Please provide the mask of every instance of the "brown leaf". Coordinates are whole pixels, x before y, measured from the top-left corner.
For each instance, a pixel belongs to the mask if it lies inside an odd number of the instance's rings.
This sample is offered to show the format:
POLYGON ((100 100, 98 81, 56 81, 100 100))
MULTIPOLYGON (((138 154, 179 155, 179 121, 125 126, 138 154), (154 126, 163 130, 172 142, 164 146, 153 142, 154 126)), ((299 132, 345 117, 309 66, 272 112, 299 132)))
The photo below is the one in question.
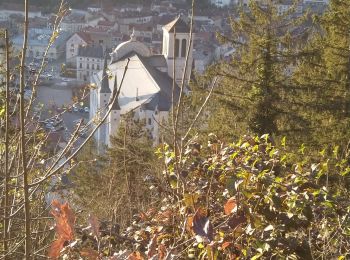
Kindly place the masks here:
POLYGON ((237 210, 237 206, 236 199, 232 197, 226 202, 226 203, 224 207, 224 211, 226 215, 230 215, 233 212, 237 210))
POLYGON ((132 253, 128 256, 127 260, 143 260, 145 259, 141 256, 140 252, 137 251, 132 253))
POLYGON ((70 241, 74 239, 74 227, 75 217, 73 212, 69 207, 68 203, 62 204, 56 200, 52 200, 52 208, 51 213, 54 217, 56 222, 55 231, 56 229, 57 240, 53 242, 51 246, 48 254, 51 259, 55 259, 60 256, 60 252, 63 248, 63 246, 66 241, 70 241))
POLYGON ((51 259, 56 259, 60 256, 60 252, 63 248, 64 243, 65 241, 59 239, 57 240, 56 240, 52 243, 50 248, 48 252, 48 257, 51 259))
POLYGON ((93 235, 98 239, 99 239, 100 235, 99 228, 100 230, 100 224, 98 218, 93 215, 89 215, 88 221, 90 225, 93 235))
POLYGON ((160 244, 158 247, 158 256, 159 260, 161 260, 165 259, 165 258, 167 255, 167 250, 165 245, 164 244, 160 244))
POLYGON ((221 247, 222 249, 226 249, 228 247, 233 243, 230 242, 224 242, 221 247))
POLYGON ((157 240, 158 234, 154 234, 154 235, 148 246, 148 248, 147 257, 150 258, 156 254, 157 240))
POLYGON ((90 248, 85 248, 80 251, 80 255, 88 259, 89 260, 95 260, 99 258, 99 256, 98 252, 90 248))
POLYGON ((193 230, 192 231, 193 223, 193 216, 190 216, 187 218, 186 229, 188 232, 192 232, 193 230))

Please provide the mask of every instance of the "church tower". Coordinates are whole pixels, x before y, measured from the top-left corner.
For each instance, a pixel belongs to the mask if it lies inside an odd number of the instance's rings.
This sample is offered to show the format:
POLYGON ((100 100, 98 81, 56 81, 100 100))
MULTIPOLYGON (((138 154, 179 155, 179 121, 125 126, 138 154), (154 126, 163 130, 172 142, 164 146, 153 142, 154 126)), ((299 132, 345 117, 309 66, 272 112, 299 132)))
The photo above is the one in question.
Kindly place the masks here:
MULTIPOLYGON (((162 53, 166 59, 168 68, 168 75, 173 79, 174 69, 175 69, 175 80, 179 85, 181 82, 186 62, 186 56, 188 48, 190 41, 190 29, 188 25, 179 17, 163 27, 163 44, 162 53), (174 66, 174 59, 175 61, 175 68, 174 66)), ((193 60, 193 35, 192 37, 192 44, 190 47, 189 57, 187 66, 186 75, 186 79, 185 83, 188 83, 190 78, 193 60)))
MULTIPOLYGON (((107 106, 111 95, 111 91, 109 85, 109 80, 107 72, 107 53, 104 61, 104 65, 102 73, 102 77, 100 83, 100 87, 98 91, 98 109, 100 112, 100 118, 103 118, 108 108, 107 106)), ((108 134, 108 127, 105 122, 96 132, 97 135, 98 145, 99 150, 102 151, 103 147, 99 144, 105 144, 106 137, 108 134)))
MULTIPOLYGON (((121 115, 121 109, 119 105, 118 98, 117 96, 114 101, 110 104, 111 108, 111 111, 109 115, 107 120, 108 124, 108 133, 106 137, 106 142, 108 146, 111 146, 111 137, 115 137, 117 135, 117 131, 119 126, 121 115)), ((115 76, 113 93, 110 100, 111 102, 113 98, 115 96, 118 89, 117 82, 117 76, 115 76)))

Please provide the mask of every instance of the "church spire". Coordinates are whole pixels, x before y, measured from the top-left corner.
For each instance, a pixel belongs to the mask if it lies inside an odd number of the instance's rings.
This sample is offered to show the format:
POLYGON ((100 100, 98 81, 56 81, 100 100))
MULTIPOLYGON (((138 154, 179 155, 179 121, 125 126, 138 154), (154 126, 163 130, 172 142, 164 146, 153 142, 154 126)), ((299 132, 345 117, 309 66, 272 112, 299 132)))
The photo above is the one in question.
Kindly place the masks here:
POLYGON ((101 86, 100 93, 111 93, 111 91, 109 87, 109 81, 107 73, 107 53, 105 54, 104 65, 102 75, 101 86))
MULTIPOLYGON (((112 104, 112 106, 111 110, 120 110, 120 108, 118 100, 119 96, 118 98, 117 96, 112 104)), ((112 98, 117 94, 118 88, 117 80, 117 76, 115 74, 114 82, 113 95, 110 97, 112 98)))

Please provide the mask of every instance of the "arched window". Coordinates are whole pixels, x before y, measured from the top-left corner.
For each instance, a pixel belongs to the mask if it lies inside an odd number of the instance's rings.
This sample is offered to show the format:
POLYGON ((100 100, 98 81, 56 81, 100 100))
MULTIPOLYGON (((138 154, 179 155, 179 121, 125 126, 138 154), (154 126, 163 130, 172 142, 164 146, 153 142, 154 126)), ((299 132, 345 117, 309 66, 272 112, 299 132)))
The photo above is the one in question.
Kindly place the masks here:
POLYGON ((180 43, 179 45, 179 39, 175 39, 175 57, 179 57, 179 47, 180 43))
POLYGON ((186 39, 184 39, 182 40, 181 49, 181 57, 185 57, 186 55, 187 50, 186 47, 187 49, 186 43, 187 45, 186 39))

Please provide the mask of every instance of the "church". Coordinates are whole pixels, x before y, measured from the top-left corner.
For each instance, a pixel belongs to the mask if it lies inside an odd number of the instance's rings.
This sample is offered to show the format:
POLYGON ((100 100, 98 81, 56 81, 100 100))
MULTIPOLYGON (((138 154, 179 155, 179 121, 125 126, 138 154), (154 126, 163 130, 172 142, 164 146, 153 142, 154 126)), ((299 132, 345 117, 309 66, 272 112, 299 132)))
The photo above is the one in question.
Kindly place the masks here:
MULTIPOLYGON (((163 31, 162 54, 152 54, 151 50, 143 43, 137 40, 134 34, 131 35, 129 40, 118 45, 110 55, 110 64, 105 58, 103 70, 91 76, 91 83, 96 87, 90 90, 90 120, 95 123, 97 118, 103 118, 109 106, 111 111, 106 120, 96 132, 95 137, 99 149, 111 145, 111 136, 116 134, 122 115, 133 112, 134 118, 145 122, 145 127, 148 131, 155 144, 159 143, 159 139, 160 123, 168 120, 169 112, 172 108, 174 81, 175 80, 174 100, 176 101, 179 95, 179 88, 183 76, 186 60, 186 55, 189 44, 190 34, 190 28, 179 16, 176 19, 163 27, 163 31), (119 97, 114 103, 110 104, 110 99, 114 92, 119 89, 127 62, 128 65, 120 91, 119 97)), ((193 59, 192 52, 192 45, 190 49, 185 81, 188 83, 190 77, 193 59)))

